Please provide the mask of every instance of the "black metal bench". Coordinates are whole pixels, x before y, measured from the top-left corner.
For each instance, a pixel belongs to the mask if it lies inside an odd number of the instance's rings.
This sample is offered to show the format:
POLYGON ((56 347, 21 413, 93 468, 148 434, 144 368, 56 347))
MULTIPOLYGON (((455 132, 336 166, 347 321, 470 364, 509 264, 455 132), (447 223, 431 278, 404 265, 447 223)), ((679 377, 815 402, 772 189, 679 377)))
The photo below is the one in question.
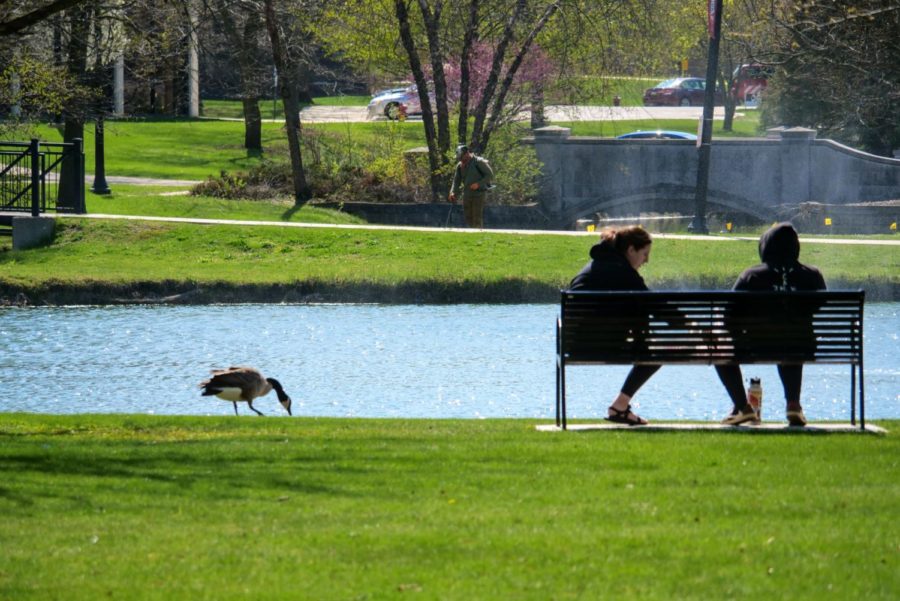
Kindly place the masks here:
POLYGON ((11 215, 4 215, 0 214, 0 236, 12 236, 12 232, 13 218, 11 215))
POLYGON ((563 290, 557 328, 557 368, 556 425, 566 430, 566 368, 579 365, 692 364, 714 365, 800 363, 849 364, 851 381, 851 423, 855 425, 858 397, 860 429, 865 429, 863 366, 863 319, 864 291, 776 292, 710 291, 659 291, 623 292, 563 290))

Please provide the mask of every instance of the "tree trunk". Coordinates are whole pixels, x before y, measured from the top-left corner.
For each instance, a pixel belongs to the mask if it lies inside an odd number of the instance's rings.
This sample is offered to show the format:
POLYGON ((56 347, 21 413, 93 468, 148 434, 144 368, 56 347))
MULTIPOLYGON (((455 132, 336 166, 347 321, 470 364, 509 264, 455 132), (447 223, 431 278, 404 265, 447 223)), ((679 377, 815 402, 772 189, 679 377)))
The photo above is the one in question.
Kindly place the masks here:
POLYGON ((290 156, 295 202, 295 206, 301 206, 313 196, 306 180, 302 160, 300 141, 301 126, 299 116, 299 104, 297 91, 291 77, 292 71, 289 67, 285 50, 282 43, 274 8, 274 0, 265 0, 265 14, 267 28, 272 47, 273 57, 279 80, 279 90, 284 106, 285 122, 290 156))
POLYGON ((724 108, 723 131, 732 131, 733 127, 734 115, 736 111, 736 104, 733 98, 726 97, 724 100, 724 108))
MULTIPOLYGON (((83 5, 69 10, 70 16, 69 41, 67 47, 67 71, 75 81, 84 82, 86 77, 88 40, 93 11, 83 5)), ((70 155, 61 163, 60 170, 59 199, 64 206, 75 206, 80 195, 79 190, 83 185, 80 163, 74 156, 70 155)), ((77 138, 83 140, 86 108, 84 99, 79 98, 64 109, 64 142, 71 143, 77 138)))
POLYGON ((487 145, 483 138, 484 123, 487 117, 488 108, 494 95, 504 62, 507 48, 512 40, 515 26, 526 7, 526 0, 517 0, 515 8, 506 23, 503 34, 495 49, 492 65, 482 96, 475 108, 472 136, 470 144, 474 151, 483 152, 487 145))
POLYGON ((512 85, 517 72, 520 67, 534 40, 543 29, 558 9, 560 4, 555 2, 548 5, 540 18, 526 37, 511 64, 497 92, 488 122, 481 136, 481 146, 486 148, 491 135, 498 126, 502 115, 506 97, 512 85))
POLYGON ((218 5, 218 15, 228 38, 233 46, 238 48, 237 57, 241 82, 241 92, 245 129, 245 148, 253 153, 262 154, 261 135, 261 115, 258 103, 260 94, 257 83, 259 66, 255 63, 258 51, 257 40, 261 25, 260 13, 254 7, 246 11, 243 29, 239 32, 235 17, 232 13, 233 7, 226 1, 218 5))
POLYGON ((531 129, 536 129, 546 125, 544 91, 542 82, 535 82, 531 98, 531 114, 530 123, 531 129))
MULTIPOLYGON (((440 35, 440 21, 443 3, 439 0, 435 2, 434 10, 430 11, 426 0, 419 0, 419 6, 422 14, 427 36, 432 69, 437 121, 438 150, 442 166, 447 164, 450 145, 450 138, 449 115, 447 86, 444 70, 444 55, 441 44, 440 35)), ((428 90, 419 88, 419 95, 421 100, 423 94, 427 96, 428 90)))
POLYGON ((469 11, 469 19, 466 27, 461 54, 460 75, 459 115, 458 128, 458 142, 466 143, 468 135, 470 68, 469 58, 477 38, 477 29, 479 17, 479 0, 471 0, 469 11))
POLYGON ((441 184, 439 152, 436 143, 436 136, 433 113, 430 100, 427 93, 427 84, 412 34, 410 25, 408 8, 405 0, 395 0, 395 12, 398 20, 400 37, 409 59, 411 71, 418 89, 421 103, 423 125, 427 144, 430 172, 430 180, 432 199, 436 201, 440 196, 441 184))
POLYGON ((261 133, 261 127, 262 119, 259 107, 259 99, 255 97, 250 97, 244 96, 242 100, 245 129, 245 138, 244 145, 247 150, 258 154, 262 154, 261 133))
POLYGON ((737 87, 737 81, 733 79, 726 80, 725 78, 720 76, 720 85, 723 91, 723 102, 724 108, 723 131, 732 131, 733 127, 734 116, 736 111, 737 100, 732 92, 737 87), (724 85, 730 80, 730 85, 724 85))

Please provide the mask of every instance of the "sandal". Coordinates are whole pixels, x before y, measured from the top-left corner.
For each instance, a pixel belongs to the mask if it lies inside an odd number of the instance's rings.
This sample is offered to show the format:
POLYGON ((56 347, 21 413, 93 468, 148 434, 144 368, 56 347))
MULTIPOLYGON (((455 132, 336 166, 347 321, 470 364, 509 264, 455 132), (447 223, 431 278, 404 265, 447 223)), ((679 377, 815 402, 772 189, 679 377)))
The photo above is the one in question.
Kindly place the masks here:
POLYGON ((609 410, 613 412, 613 414, 606 417, 605 420, 613 423, 626 424, 630 426, 648 425, 647 421, 633 413, 629 404, 624 410, 619 410, 609 406, 609 410))

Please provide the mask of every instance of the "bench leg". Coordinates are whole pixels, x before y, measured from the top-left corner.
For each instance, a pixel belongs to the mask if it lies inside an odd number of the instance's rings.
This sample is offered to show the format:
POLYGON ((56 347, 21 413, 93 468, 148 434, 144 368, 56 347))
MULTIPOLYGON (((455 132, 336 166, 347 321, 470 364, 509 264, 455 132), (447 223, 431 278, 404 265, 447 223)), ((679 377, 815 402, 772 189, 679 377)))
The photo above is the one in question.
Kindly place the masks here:
POLYGON ((566 397, 565 374, 565 364, 562 360, 560 367, 560 390, 561 426, 563 430, 567 430, 566 405, 566 397))
POLYGON ((851 425, 856 425, 856 391, 857 387, 856 380, 856 366, 851 363, 851 410, 850 417, 851 425))
POLYGON ((860 428, 865 431, 865 406, 864 393, 863 364, 861 359, 858 369, 859 369, 859 386, 860 408, 860 428))
POLYGON ((561 422, 561 407, 560 403, 561 395, 560 391, 561 379, 559 358, 557 358, 556 369, 556 387, 555 394, 556 392, 555 420, 556 426, 560 428, 561 422))

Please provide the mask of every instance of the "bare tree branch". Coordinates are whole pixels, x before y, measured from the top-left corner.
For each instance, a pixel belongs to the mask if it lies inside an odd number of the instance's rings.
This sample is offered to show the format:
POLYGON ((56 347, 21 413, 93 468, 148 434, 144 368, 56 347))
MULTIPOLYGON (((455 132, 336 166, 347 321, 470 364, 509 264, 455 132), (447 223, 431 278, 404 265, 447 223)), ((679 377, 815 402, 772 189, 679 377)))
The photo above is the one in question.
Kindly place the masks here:
POLYGON ((12 35, 20 31, 38 23, 59 12, 75 6, 86 0, 55 0, 47 4, 37 8, 32 8, 26 13, 5 22, 0 22, 0 37, 12 35))

